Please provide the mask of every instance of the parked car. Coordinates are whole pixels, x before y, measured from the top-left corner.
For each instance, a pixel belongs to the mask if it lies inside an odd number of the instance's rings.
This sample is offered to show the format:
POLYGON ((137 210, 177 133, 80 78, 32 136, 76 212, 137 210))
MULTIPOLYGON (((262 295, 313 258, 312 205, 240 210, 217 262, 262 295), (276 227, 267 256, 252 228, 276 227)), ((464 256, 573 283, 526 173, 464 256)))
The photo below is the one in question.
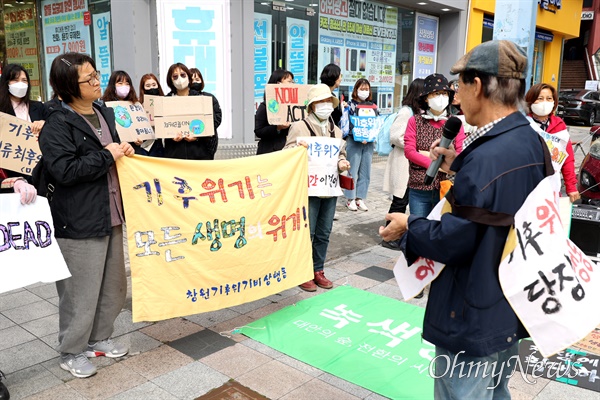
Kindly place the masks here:
POLYGON ((600 91, 584 90, 565 90, 559 92, 559 103, 556 114, 566 121, 573 121, 582 122, 588 126, 593 126, 596 121, 600 118, 600 91))
POLYGON ((578 189, 581 195, 581 200, 583 204, 588 204, 598 206, 600 206, 600 125, 590 128, 590 135, 592 135, 592 142, 588 153, 581 164, 579 172, 578 189))

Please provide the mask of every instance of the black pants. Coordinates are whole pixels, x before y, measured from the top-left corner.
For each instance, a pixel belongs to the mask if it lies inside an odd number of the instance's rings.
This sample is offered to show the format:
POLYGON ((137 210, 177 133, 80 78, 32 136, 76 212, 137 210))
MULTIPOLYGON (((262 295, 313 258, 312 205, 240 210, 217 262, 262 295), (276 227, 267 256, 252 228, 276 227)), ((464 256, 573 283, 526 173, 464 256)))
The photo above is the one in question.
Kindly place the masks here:
POLYGON ((403 197, 401 198, 394 196, 390 207, 388 212, 391 213, 396 212, 405 213, 409 202, 409 188, 407 188, 405 193, 403 197))

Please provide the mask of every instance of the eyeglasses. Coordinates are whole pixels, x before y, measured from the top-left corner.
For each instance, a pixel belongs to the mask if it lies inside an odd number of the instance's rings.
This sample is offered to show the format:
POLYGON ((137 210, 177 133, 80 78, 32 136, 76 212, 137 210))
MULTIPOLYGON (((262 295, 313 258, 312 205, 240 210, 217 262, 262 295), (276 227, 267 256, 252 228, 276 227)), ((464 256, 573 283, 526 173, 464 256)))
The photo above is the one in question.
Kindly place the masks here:
POLYGON ((96 81, 100 82, 100 78, 101 74, 100 71, 94 71, 89 75, 89 79, 82 81, 77 82, 80 84, 84 83, 88 83, 91 87, 94 83, 92 83, 96 81))

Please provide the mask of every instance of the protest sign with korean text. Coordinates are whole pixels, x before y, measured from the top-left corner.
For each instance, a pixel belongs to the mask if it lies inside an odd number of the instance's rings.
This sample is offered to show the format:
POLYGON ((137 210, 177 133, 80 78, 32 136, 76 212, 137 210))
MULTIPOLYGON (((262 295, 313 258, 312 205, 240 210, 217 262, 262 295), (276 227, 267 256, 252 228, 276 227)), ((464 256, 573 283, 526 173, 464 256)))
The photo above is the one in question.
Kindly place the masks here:
POLYGON ((344 145, 344 140, 327 137, 299 137, 296 142, 303 141, 309 145, 307 149, 308 155, 308 196, 315 196, 334 197, 342 195, 339 180, 339 172, 338 167, 339 155, 344 145))
POLYGON ((280 292, 312 279, 313 269, 308 218, 307 167, 307 150, 302 147, 269 154, 230 160, 198 161, 137 156, 119 159, 117 165, 127 221, 127 231, 132 275, 133 321, 154 321, 226 308, 252 301, 280 292))
POLYGON ((552 186, 552 177, 546 177, 529 196, 515 216, 515 223, 508 236, 499 270, 499 277, 504 294, 544 356, 548 356, 562 350, 583 338, 600 324, 600 316, 597 312, 597 306, 600 302, 600 277, 598 273, 599 268, 569 239, 561 223, 556 200, 556 194, 552 186))
POLYGON ((107 107, 111 107, 114 111, 117 131, 121 141, 134 142, 138 139, 145 140, 154 139, 154 131, 151 126, 145 110, 139 102, 135 103, 128 101, 113 101, 111 102, 106 102, 107 107))
POLYGON ((0 113, 0 168, 17 172, 27 175, 31 175, 33 169, 41 158, 41 154, 37 140, 33 133, 31 128, 32 124, 29 122, 8 114, 0 113))
POLYGON ((155 96, 145 96, 143 106, 150 122, 155 128, 155 138, 173 138, 180 134, 183 136, 201 137, 212 136, 215 134, 214 126, 212 97, 200 95, 198 96, 171 96, 167 97, 155 96))
POLYGON ((54 226, 49 206, 46 198, 38 197, 34 203, 27 205, 20 204, 20 194, 1 194, 0 202, 0 293, 16 289, 39 282, 52 282, 65 279, 71 276, 54 236, 54 226))
POLYGON ((267 114, 267 118, 270 125, 280 125, 285 123, 298 121, 304 119, 308 112, 306 111, 307 99, 307 93, 313 85, 287 84, 267 84, 265 91, 265 99, 267 114))

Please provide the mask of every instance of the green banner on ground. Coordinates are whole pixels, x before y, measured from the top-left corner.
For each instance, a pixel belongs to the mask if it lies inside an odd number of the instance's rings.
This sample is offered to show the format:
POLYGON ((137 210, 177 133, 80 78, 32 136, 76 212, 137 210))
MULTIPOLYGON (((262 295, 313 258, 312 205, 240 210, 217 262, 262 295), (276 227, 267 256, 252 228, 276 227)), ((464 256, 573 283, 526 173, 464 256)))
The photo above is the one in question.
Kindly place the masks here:
POLYGON ((302 301, 254 322, 241 329, 243 334, 301 361, 379 394, 394 399, 433 399, 433 380, 429 374, 429 365, 435 354, 434 346, 422 340, 421 335, 424 309, 405 303, 348 286, 341 286, 322 294, 302 301))

